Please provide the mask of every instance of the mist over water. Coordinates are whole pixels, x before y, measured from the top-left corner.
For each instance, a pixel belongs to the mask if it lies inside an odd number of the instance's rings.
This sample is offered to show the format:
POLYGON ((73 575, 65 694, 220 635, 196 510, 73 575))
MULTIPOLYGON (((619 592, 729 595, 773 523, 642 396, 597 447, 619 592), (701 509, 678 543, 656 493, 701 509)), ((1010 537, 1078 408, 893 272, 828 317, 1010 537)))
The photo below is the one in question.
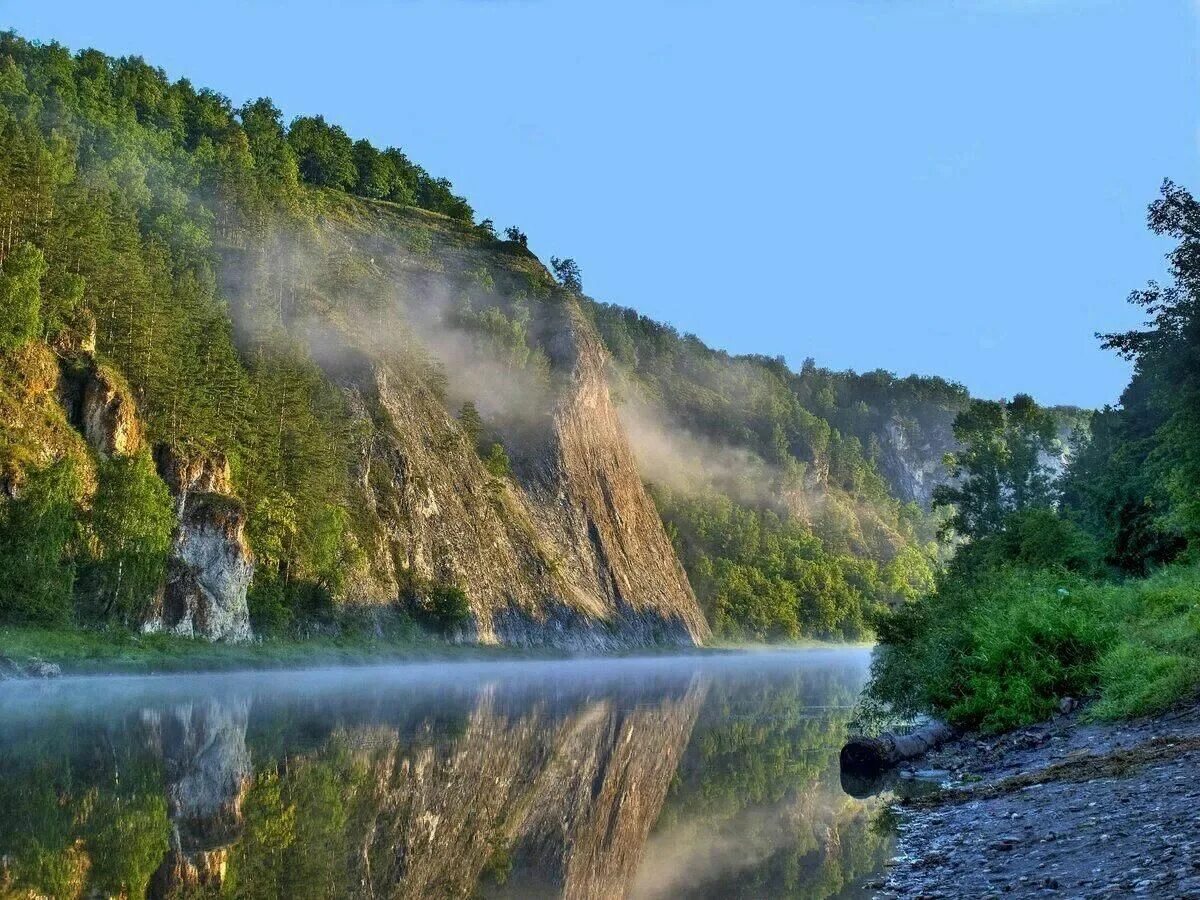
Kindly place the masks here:
POLYGON ((887 856, 888 840, 871 829, 872 805, 845 796, 838 787, 837 754, 855 696, 866 675, 868 650, 849 648, 711 656, 403 666, 177 677, 99 678, 0 686, 0 887, 45 895, 505 897, 853 896, 887 856))

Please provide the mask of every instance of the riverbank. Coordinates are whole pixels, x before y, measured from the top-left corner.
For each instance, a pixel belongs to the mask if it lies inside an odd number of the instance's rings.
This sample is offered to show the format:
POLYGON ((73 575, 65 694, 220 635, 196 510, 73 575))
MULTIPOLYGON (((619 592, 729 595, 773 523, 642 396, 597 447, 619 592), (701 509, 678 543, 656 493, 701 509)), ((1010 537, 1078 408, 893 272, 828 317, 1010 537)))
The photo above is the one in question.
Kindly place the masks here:
POLYGON ((878 897, 1047 896, 1082 897, 1142 896, 1200 897, 1200 829, 1196 826, 1200 797, 1200 703, 1191 701, 1160 716, 1117 723, 1091 723, 1078 711, 997 737, 966 736, 915 762, 900 775, 942 778, 944 787, 938 792, 899 803, 898 834, 895 857, 885 880, 875 885, 878 897))
POLYGON ((415 630, 391 635, 348 633, 297 638, 270 638, 247 644, 214 643, 164 634, 143 634, 117 629, 104 630, 7 628, 0 629, 0 656, 25 667, 32 659, 58 667, 64 675, 180 673, 187 672, 295 668, 448 660, 476 661, 558 657, 566 655, 552 650, 455 644, 415 630))
MULTIPOLYGON (((37 678, 39 665, 55 666, 62 675, 147 674, 268 669, 291 669, 415 662, 456 661, 506 661, 528 659, 564 659, 579 655, 549 647, 533 648, 452 643, 414 627, 380 633, 367 629, 344 629, 340 634, 303 637, 273 637, 246 644, 216 643, 164 634, 143 634, 120 629, 53 629, 0 627, 0 662, 9 661, 14 665, 0 665, 0 681, 19 672, 37 678)), ((720 642, 694 648, 646 646, 604 655, 612 657, 687 654, 712 655, 844 646, 813 641, 774 645, 751 645, 720 642)))

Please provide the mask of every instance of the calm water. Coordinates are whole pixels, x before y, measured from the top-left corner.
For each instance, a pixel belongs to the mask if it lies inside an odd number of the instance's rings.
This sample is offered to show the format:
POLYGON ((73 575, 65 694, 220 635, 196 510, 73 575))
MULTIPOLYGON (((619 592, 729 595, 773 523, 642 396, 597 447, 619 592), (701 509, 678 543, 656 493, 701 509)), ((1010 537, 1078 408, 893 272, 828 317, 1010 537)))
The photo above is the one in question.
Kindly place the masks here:
POLYGON ((867 663, 866 650, 818 650, 725 657, 418 666, 271 674, 85 679, 0 685, 0 896, 463 897, 853 897, 888 856, 890 840, 874 822, 876 807, 841 792, 836 757, 867 663))

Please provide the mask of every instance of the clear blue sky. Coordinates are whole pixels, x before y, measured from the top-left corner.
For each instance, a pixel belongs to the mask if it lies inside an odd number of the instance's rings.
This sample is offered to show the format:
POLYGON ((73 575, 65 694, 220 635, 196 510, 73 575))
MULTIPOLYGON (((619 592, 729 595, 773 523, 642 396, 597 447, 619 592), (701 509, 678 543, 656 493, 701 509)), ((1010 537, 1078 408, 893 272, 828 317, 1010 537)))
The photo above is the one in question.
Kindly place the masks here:
POLYGON ((317 112, 380 145, 398 144, 434 173, 447 175, 483 216, 522 226, 538 254, 576 257, 591 295, 636 308, 733 352, 783 353, 795 367, 810 354, 824 366, 942 374, 987 397, 1029 391, 1045 402, 1095 405, 1114 400, 1128 377, 1126 365, 1098 349, 1092 332, 1129 326, 1139 319, 1123 302, 1130 289, 1163 272, 1164 244, 1144 231, 1144 210, 1165 175, 1196 189, 1200 94, 1197 6, 1190 0, 419 0, 164 3, 0 0, 0 24, 31 38, 133 54, 235 100, 271 95, 287 116, 317 112))

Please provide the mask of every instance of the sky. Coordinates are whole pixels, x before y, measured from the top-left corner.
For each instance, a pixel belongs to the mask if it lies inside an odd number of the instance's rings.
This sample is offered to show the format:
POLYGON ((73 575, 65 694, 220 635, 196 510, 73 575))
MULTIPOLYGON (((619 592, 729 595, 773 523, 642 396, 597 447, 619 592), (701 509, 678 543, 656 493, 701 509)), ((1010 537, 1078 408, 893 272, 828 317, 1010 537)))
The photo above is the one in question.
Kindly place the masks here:
POLYGON ((1094 332, 1134 327, 1142 317, 1124 301, 1131 290, 1165 274, 1166 243, 1145 230, 1145 211, 1164 177, 1200 189, 1200 7, 1195 0, 389 0, 191 3, 0 0, 0 25, 32 39, 134 55, 240 102, 269 95, 288 116, 318 113, 380 146, 398 145, 434 174, 447 176, 483 217, 522 227, 538 255, 576 258, 589 295, 636 309, 733 353, 782 354, 796 368, 810 355, 825 367, 942 375, 987 398, 1029 392, 1044 403, 1096 406, 1115 402, 1130 373, 1127 364, 1099 348, 1094 332))

